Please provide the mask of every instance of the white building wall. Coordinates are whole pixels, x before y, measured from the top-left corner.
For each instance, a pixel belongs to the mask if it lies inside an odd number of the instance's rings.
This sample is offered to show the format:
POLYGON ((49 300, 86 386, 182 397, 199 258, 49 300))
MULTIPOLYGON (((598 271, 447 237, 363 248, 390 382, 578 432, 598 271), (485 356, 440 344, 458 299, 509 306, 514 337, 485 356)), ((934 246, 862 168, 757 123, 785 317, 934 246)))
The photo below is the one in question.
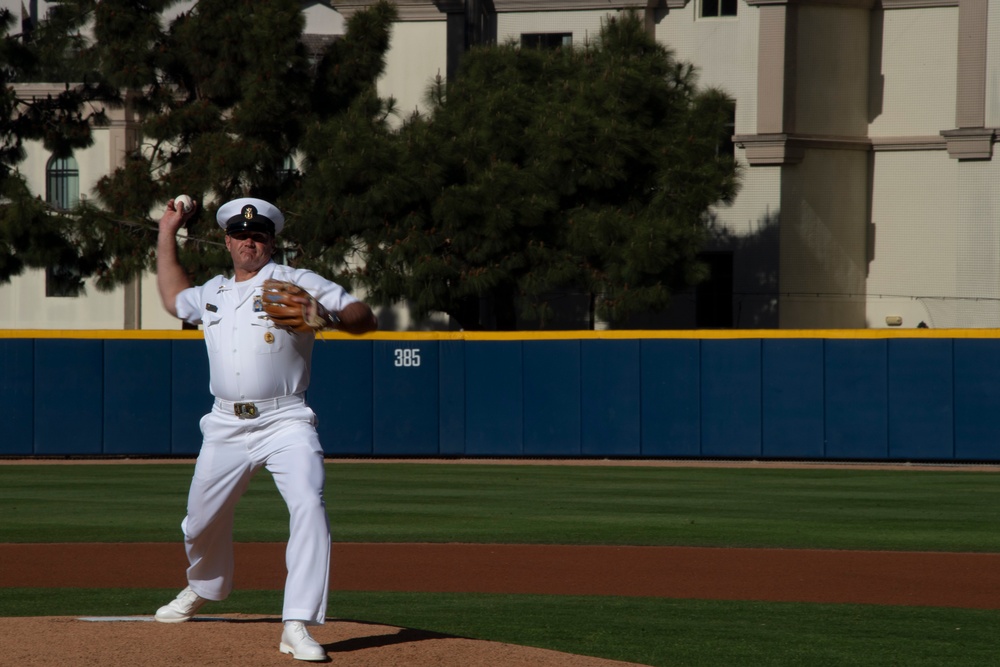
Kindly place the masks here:
MULTIPOLYGON (((778 299, 776 295, 780 284, 779 243, 781 204, 781 167, 750 168, 744 150, 736 149, 736 158, 742 170, 742 184, 739 194, 732 205, 718 211, 719 223, 739 237, 734 258, 734 325, 738 327, 759 327, 776 328, 778 324, 778 299)), ((732 62, 728 65, 721 60, 699 58, 693 61, 702 69, 702 81, 729 90, 728 84, 736 100, 735 135, 755 134, 757 130, 757 107, 759 10, 741 2, 738 6, 738 18, 734 25, 719 18, 716 24, 723 40, 730 40, 735 46, 732 62), (726 83, 726 75, 719 73, 729 70, 732 83, 726 83), (727 31, 735 29, 735 36, 731 37, 727 31)), ((713 44, 710 54, 724 54, 726 46, 713 44)))
POLYGON ((304 30, 304 34, 331 35, 344 35, 346 28, 343 16, 328 5, 321 2, 313 2, 303 6, 303 12, 306 22, 304 30))
POLYGON ((391 96, 396 100, 396 107, 403 118, 407 117, 415 111, 426 112, 425 97, 427 91, 438 75, 445 79, 447 62, 446 48, 447 24, 442 13, 442 21, 430 21, 397 22, 392 26, 391 45, 386 60, 386 70, 377 85, 379 95, 384 98, 391 96))
POLYGON ((864 327, 864 290, 867 268, 865 260, 865 224, 868 205, 867 180, 864 176, 868 155, 861 151, 825 150, 808 150, 801 164, 783 168, 782 183, 780 289, 782 296, 779 325, 783 328, 807 328, 864 327))
POLYGON ((1000 179, 1000 166, 996 157, 988 162, 958 162, 954 165, 956 185, 953 191, 955 205, 951 219, 944 221, 957 237, 956 269, 957 281, 954 306, 956 315, 950 326, 961 327, 1000 327, 1000 232, 997 228, 1000 214, 1000 195, 996 186, 1000 179))
POLYGON ((799 10, 799 36, 796 55, 795 94, 795 119, 794 130, 802 134, 845 137, 865 137, 868 129, 868 91, 870 10, 823 6, 801 6, 799 10))
POLYGON ((162 305, 157 286, 155 273, 145 273, 142 278, 140 284, 140 305, 141 329, 178 330, 182 328, 182 321, 167 313, 162 305))
POLYGON ((1000 179, 1000 166, 994 161, 959 162, 943 151, 877 153, 876 158, 872 212, 873 226, 873 259, 868 280, 868 326, 879 328, 887 326, 886 316, 901 315, 903 328, 910 328, 922 321, 933 328, 1000 327, 1000 238, 996 222, 1000 213, 1000 196, 995 185, 1000 179))
POLYGON ((942 326, 952 318, 940 309, 946 302, 941 298, 953 295, 957 287, 957 238, 954 218, 957 165, 944 151, 897 151, 879 152, 874 155, 870 248, 871 261, 867 283, 868 300, 866 317, 869 327, 887 328, 886 316, 902 317, 902 328, 912 328, 923 322, 932 327, 942 326))
MULTIPOLYGON (((869 158, 865 143, 829 149, 817 144, 805 144, 802 162, 782 166, 780 246, 780 326, 791 328, 864 327, 865 279, 867 271, 866 244, 866 223, 868 218, 869 158)), ((866 138, 868 122, 869 10, 829 6, 799 6, 797 14, 797 40, 794 55, 794 112, 787 129, 811 140, 860 141, 866 138)))
POLYGON ((119 290, 109 293, 98 292, 91 281, 87 283, 87 298, 45 297, 45 271, 34 270, 22 274, 0 290, 0 307, 5 313, 0 319, 0 329, 122 329, 124 317, 123 297, 119 290))
POLYGON ((1000 4, 991 1, 988 16, 988 36, 986 62, 987 71, 986 92, 985 125, 989 127, 1000 127, 1000 4))
POLYGON ((882 37, 874 42, 878 52, 872 54, 881 65, 874 81, 870 112, 872 117, 869 134, 874 137, 939 135, 940 130, 955 128, 958 15, 957 7, 885 11, 882 37))
MULTIPOLYGON (((733 73, 732 91, 736 99, 735 135, 754 134, 757 130, 757 90, 758 50, 760 23, 759 9, 748 6, 741 2, 738 6, 739 17, 735 27, 735 52, 731 67, 733 73)), ((714 75, 710 72, 716 68, 711 68, 706 76, 709 82, 714 75)), ((725 64, 720 64, 720 68, 725 68, 725 64)), ((728 89, 725 85, 721 85, 724 89, 728 89)))
POLYGON ((581 47, 596 40, 599 36, 602 24, 608 17, 619 15, 617 10, 542 12, 505 12, 498 15, 497 22, 497 42, 502 44, 512 40, 516 43, 520 43, 520 35, 526 33, 572 33, 572 42, 574 47, 581 47))
MULTIPOLYGON (((744 57, 751 57, 756 64, 756 29, 754 35, 752 54, 743 49, 745 44, 739 37, 747 25, 758 23, 754 20, 758 11, 740 3, 738 17, 699 18, 696 13, 700 2, 690 1, 683 9, 669 9, 657 24, 655 39, 673 52, 677 60, 695 64, 698 70, 698 82, 700 86, 721 88, 735 97, 741 85, 741 77, 748 72, 739 65, 744 57)), ((755 67, 750 80, 756 81, 755 67)))
MULTIPOLYGON (((887 317, 901 317, 903 329, 922 323, 935 328, 1000 327, 1000 240, 995 226, 1000 207, 995 185, 1000 174, 998 160, 957 161, 940 145, 937 150, 878 151, 873 155, 871 261, 867 285, 867 326, 887 327, 887 317)), ((882 39, 874 42, 880 48, 879 76, 874 81, 870 133, 876 140, 911 137, 939 139, 941 131, 955 129, 959 8, 947 7, 884 12, 882 39)), ((997 103, 1000 47, 992 38, 988 41, 985 126, 998 126, 1000 107, 997 103)), ((995 35, 999 12, 989 12, 989 35, 995 35)))

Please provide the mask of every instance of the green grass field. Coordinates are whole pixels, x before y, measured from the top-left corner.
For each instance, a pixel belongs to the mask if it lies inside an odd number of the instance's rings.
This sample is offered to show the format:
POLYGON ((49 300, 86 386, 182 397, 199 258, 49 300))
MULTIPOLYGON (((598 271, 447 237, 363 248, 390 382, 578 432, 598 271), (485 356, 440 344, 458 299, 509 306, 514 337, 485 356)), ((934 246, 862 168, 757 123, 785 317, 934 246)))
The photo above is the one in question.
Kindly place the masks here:
MULTIPOLYGON (((731 468, 336 463, 328 465, 327 502, 336 541, 463 542, 726 546, 1000 552, 1000 472, 910 470, 731 468)), ((884 606, 698 601, 649 598, 333 592, 330 616, 514 643, 656 665, 1000 665, 1000 611, 884 606)), ((63 542, 178 541, 191 464, 0 466, 0 542, 63 542)), ((69 589, 5 589, 0 596, 0 616, 146 613, 177 591, 69 589)), ((257 477, 238 509, 236 538, 241 541, 283 541, 286 536, 286 511, 266 472, 257 477)), ((273 613, 280 605, 280 591, 238 591, 227 601, 213 606, 213 612, 273 613)))

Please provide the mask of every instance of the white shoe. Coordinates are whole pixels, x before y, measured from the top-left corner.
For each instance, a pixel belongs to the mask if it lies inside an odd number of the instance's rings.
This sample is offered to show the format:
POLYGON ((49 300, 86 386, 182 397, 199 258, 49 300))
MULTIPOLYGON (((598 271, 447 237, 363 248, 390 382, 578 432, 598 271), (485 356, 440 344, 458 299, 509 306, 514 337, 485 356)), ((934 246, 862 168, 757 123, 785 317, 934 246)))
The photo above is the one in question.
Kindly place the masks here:
POLYGON ((207 600, 199 596, 188 586, 178 594, 176 598, 168 604, 158 609, 155 615, 155 620, 160 622, 169 623, 176 623, 188 621, 207 600))
POLYGON ((328 657, 324 649, 312 638, 303 622, 299 621, 285 621, 279 649, 282 653, 291 654, 296 660, 313 661, 326 661, 328 657))

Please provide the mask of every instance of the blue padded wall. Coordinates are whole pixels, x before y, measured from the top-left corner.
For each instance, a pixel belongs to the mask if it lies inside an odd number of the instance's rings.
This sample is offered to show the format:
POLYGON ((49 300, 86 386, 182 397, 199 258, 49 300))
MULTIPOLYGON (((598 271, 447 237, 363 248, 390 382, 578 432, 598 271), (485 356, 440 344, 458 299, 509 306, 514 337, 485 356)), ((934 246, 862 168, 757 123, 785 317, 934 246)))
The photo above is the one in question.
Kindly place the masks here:
POLYGON ((26 339, 2 339, 0 343, 0 400, 10 414, 18 417, 8 420, 4 428, 4 435, 0 442, 0 455, 29 455, 34 453, 34 373, 35 361, 34 356, 35 340, 26 339))
POLYGON ((170 353, 170 363, 172 380, 169 384, 171 412, 170 427, 170 446, 169 453, 173 455, 195 455, 200 450, 202 438, 200 430, 200 419, 213 408, 213 399, 210 392, 208 362, 204 340, 171 340, 170 353))
POLYGON ((888 417, 889 457, 899 459, 951 459, 954 455, 954 366, 952 341, 948 339, 930 339, 926 340, 895 340, 888 346, 888 417))
POLYGON ((639 456, 641 452, 641 397, 641 344, 639 340, 585 340, 581 342, 582 360, 581 387, 582 395, 582 418, 581 453, 590 456, 639 456))
POLYGON ((815 339, 764 339, 762 345, 762 456, 776 458, 820 458, 824 456, 824 341, 815 339))
MULTIPOLYGON (((714 336, 631 338, 614 336, 461 338, 453 335, 317 340, 308 399, 317 413, 320 437, 327 454, 340 456, 679 457, 863 460, 1000 461, 1000 421, 995 418, 1000 399, 1000 339, 941 335, 924 337, 714 336)), ((85 337, 0 338, 0 400, 18 415, 0 441, 0 456, 196 455, 200 447, 199 419, 211 409, 207 356, 201 338, 166 336, 162 339, 85 337)))
POLYGON ((524 381, 524 443, 523 454, 527 456, 578 456, 581 452, 581 349, 580 340, 561 341, 537 341, 524 346, 524 381))
POLYGON ((438 391, 439 359, 439 344, 435 341, 400 342, 373 340, 373 453, 380 455, 436 455, 438 451, 439 395, 438 391))
POLYGON ((836 459, 855 459, 884 458, 888 456, 887 342, 883 340, 838 340, 825 341, 825 385, 826 435, 827 445, 823 456, 836 459))
POLYGON ((701 401, 700 340, 644 340, 641 349, 641 415, 642 439, 641 452, 642 456, 665 457, 678 457, 699 456, 701 452, 701 401))
POLYGON ((440 367, 438 385, 440 403, 439 410, 439 446, 438 450, 441 455, 462 455, 465 451, 465 416, 466 406, 465 395, 466 391, 465 374, 465 342, 445 340, 440 343, 439 354, 440 367))
POLYGON ((69 454, 76 455, 103 455, 103 416, 104 374, 103 355, 104 341, 88 339, 40 339, 35 342, 34 411, 34 453, 41 455, 69 454))
POLYGON ((954 363, 955 455, 957 459, 976 460, 1000 460, 1000 420, 997 416, 1000 397, 1000 341, 991 339, 954 339, 954 363))
POLYGON ((127 340, 105 340, 104 347, 103 448, 103 454, 120 454, 155 455, 170 451, 171 437, 171 343, 167 341, 127 340))
POLYGON ((522 341, 465 341, 466 392, 465 397, 466 408, 465 427, 465 453, 469 455, 518 456, 523 453, 523 388, 522 341))
POLYGON ((314 348, 312 373, 307 398, 318 419, 317 430, 325 452, 329 454, 354 455, 369 455, 373 453, 373 340, 317 340, 314 348))
POLYGON ((756 339, 741 340, 702 340, 701 348, 702 456, 714 456, 757 457, 761 455, 761 408, 761 341, 756 339))

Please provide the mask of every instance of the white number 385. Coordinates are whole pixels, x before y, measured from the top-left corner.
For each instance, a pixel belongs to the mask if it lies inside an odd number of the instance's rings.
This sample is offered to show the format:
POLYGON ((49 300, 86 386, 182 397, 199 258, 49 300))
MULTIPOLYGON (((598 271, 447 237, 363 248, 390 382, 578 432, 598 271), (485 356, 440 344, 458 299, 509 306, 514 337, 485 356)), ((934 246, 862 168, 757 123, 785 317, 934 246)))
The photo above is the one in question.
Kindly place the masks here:
POLYGON ((420 350, 415 348, 398 348, 394 350, 394 367, 420 367, 420 350))

